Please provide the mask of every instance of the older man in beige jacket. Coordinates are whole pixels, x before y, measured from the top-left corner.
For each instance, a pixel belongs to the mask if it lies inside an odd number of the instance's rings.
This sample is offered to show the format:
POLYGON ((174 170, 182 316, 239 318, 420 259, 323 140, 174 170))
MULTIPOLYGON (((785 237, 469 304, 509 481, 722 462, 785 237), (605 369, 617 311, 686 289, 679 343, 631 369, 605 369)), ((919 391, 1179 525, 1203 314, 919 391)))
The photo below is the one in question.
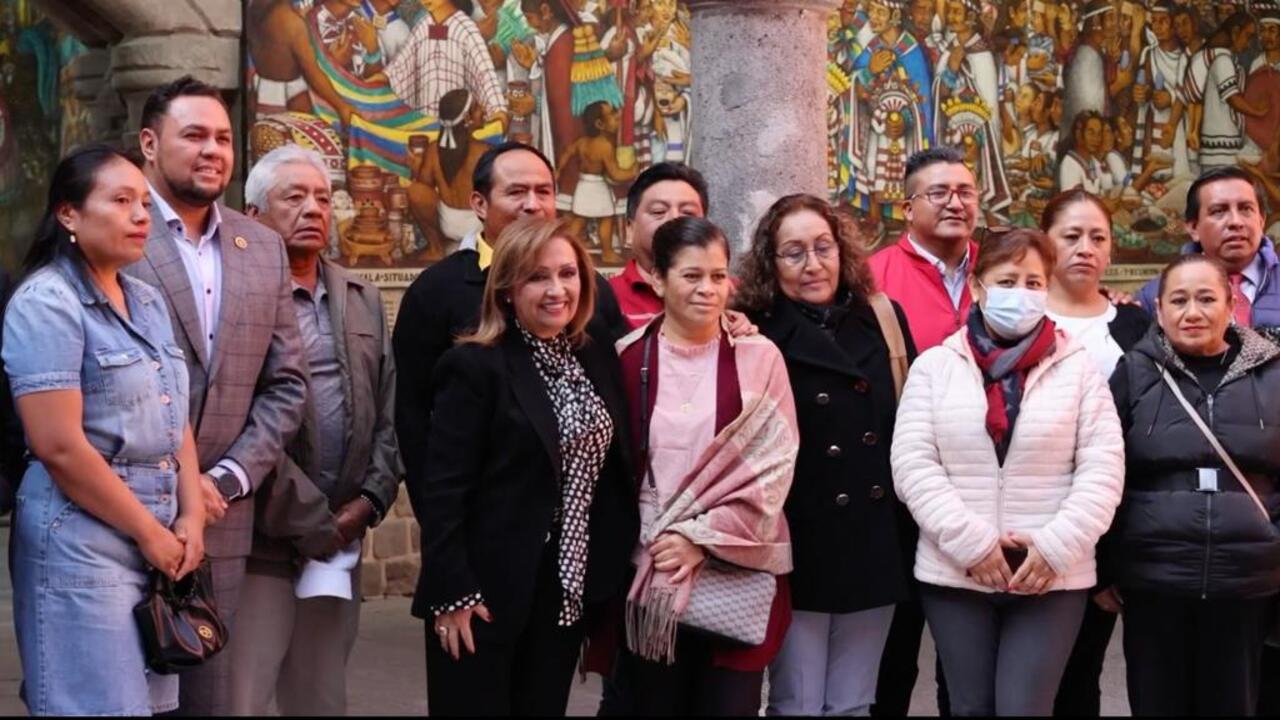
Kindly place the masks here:
POLYGON ((394 364, 379 289, 320 256, 327 244, 331 225, 330 184, 324 164, 316 154, 295 146, 285 146, 265 155, 252 170, 245 186, 248 213, 284 237, 293 281, 293 295, 308 372, 308 391, 303 426, 277 471, 257 497, 254 541, 242 594, 242 618, 228 649, 233 659, 231 711, 238 714, 341 715, 346 711, 345 665, 355 639, 360 603, 360 541, 367 529, 381 520, 395 499, 402 471, 393 428, 394 364))

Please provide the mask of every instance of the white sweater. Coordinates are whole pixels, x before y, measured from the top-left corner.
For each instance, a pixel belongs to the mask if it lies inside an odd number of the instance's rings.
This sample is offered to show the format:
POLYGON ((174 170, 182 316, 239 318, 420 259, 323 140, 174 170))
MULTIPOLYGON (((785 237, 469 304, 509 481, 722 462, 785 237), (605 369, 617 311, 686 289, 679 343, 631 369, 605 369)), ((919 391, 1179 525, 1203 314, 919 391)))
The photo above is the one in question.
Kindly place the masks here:
POLYGON ((1004 466, 1000 467, 985 421, 988 400, 963 327, 940 345, 923 353, 911 368, 899 406, 891 455, 895 489, 920 526, 915 567, 916 579, 933 585, 994 592, 967 576, 967 569, 980 562, 1009 530, 1027 534, 1057 575, 1049 590, 1088 589, 1096 583, 1095 545, 1111 522, 1123 490, 1124 446, 1122 431, 1109 388, 1085 350, 1059 333, 1055 352, 1029 371, 1004 466))

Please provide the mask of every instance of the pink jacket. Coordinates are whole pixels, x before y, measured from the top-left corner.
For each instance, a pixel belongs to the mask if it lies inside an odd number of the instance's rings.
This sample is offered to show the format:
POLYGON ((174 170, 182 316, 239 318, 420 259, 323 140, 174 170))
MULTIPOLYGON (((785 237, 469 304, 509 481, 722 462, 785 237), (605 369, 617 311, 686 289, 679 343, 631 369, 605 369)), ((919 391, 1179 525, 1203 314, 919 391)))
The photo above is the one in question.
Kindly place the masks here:
MULTIPOLYGON (((972 300, 967 285, 964 289, 959 309, 954 308, 937 269, 917 253, 904 233, 898 242, 875 253, 868 261, 878 288, 901 306, 907 318, 911 334, 918 352, 922 352, 941 343, 945 338, 963 326, 969 312, 972 300)), ((973 267, 977 257, 978 245, 971 241, 969 251, 969 268, 973 267)))
POLYGON ((1005 463, 1001 467, 985 425, 987 402, 979 370, 963 329, 922 355, 913 363, 898 409, 891 454, 895 490, 921 527, 915 566, 915 578, 934 585, 992 592, 968 577, 966 572, 995 548, 1000 536, 1010 530, 1028 535, 1057 575, 1049 590, 1088 589, 1096 583, 1095 545, 1109 526, 1122 494, 1124 474, 1124 444, 1121 427, 1108 386, 1084 348, 1059 333, 1057 350, 1030 371, 1005 463))

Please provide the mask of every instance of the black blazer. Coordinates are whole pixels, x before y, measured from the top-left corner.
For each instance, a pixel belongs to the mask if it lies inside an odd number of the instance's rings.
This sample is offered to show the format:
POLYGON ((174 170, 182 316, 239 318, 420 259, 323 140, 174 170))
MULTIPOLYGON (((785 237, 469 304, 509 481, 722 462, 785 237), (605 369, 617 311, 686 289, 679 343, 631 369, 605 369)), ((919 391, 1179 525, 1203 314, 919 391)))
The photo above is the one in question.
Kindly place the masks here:
MULTIPOLYGON (((891 604, 908 599, 915 529, 894 491, 890 461, 890 449, 897 405, 887 346, 871 306, 857 301, 837 328, 834 339, 785 298, 779 297, 772 309, 751 315, 763 335, 776 343, 785 359, 794 395, 801 439, 794 480, 785 507, 790 527, 795 570, 791 576, 793 608, 810 612, 845 613, 891 604)), ((893 306, 906 341, 909 359, 916 354, 904 313, 896 302, 893 306)))
MULTIPOLYGON (((459 250, 421 273, 405 292, 400 305, 392 337, 397 373, 395 424, 407 479, 413 481, 421 479, 432 410, 431 377, 436 364, 453 345, 456 338, 473 330, 477 325, 488 272, 480 270, 476 250, 459 250)), ((609 283, 596 273, 597 294, 596 311, 588 331, 591 336, 609 345, 629 331, 609 283)), ((420 515, 423 509, 415 506, 420 515)))
MULTIPOLYGON (((432 606, 447 605, 479 590, 495 619, 483 632, 502 639, 518 636, 525 626, 541 560, 547 552, 558 553, 558 544, 547 542, 554 512, 560 501, 561 466, 557 425, 553 406, 522 336, 512 327, 496 346, 461 345, 443 354, 432 381, 439 422, 432 423, 423 472, 406 483, 421 526, 422 568, 412 610, 416 617, 430 618, 432 606)), ((614 421, 613 443, 601 472, 590 511, 588 561, 584 605, 611 600, 621 589, 639 533, 638 508, 631 479, 628 422, 618 360, 610 339, 590 340, 576 354, 614 421)))

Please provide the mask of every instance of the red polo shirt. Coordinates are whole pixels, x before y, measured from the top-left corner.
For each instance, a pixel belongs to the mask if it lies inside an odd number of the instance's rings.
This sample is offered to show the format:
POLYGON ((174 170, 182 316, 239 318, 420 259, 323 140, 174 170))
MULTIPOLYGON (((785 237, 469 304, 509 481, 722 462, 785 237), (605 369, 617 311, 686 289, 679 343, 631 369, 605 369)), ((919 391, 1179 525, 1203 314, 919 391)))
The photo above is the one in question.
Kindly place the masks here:
POLYGON ((663 311, 664 305, 662 299, 658 297, 640 271, 634 258, 628 261, 623 270, 609 280, 623 314, 632 330, 646 324, 663 311))

